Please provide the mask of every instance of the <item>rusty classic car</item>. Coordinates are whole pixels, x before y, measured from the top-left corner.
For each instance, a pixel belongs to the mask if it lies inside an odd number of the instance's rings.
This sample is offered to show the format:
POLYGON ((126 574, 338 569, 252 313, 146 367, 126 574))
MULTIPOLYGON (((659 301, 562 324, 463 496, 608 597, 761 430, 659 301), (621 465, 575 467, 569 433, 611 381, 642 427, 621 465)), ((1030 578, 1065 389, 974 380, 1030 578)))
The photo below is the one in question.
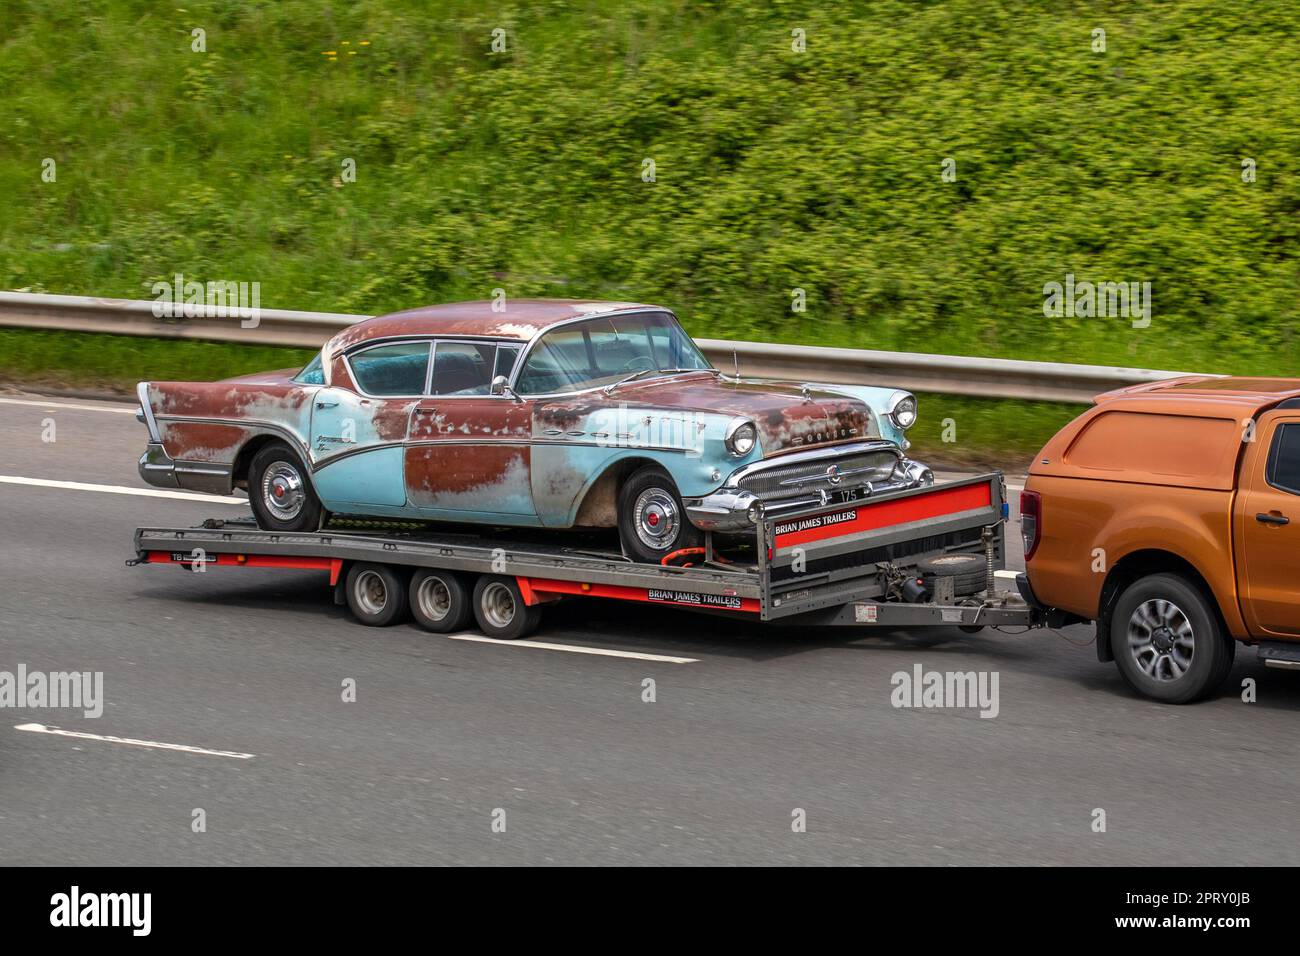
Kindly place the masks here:
POLYGON ((750 532, 759 516, 820 503, 838 503, 933 482, 930 469, 905 457, 907 430, 917 418, 914 396, 892 388, 753 380, 724 374, 711 366, 671 312, 658 306, 550 300, 441 304, 361 321, 332 337, 306 367, 207 383, 143 381, 137 389, 150 440, 138 468, 148 484, 223 494, 245 488, 260 527, 281 531, 314 530, 331 514, 550 528, 617 528, 627 556, 656 563, 675 551, 699 545, 705 532, 750 532))

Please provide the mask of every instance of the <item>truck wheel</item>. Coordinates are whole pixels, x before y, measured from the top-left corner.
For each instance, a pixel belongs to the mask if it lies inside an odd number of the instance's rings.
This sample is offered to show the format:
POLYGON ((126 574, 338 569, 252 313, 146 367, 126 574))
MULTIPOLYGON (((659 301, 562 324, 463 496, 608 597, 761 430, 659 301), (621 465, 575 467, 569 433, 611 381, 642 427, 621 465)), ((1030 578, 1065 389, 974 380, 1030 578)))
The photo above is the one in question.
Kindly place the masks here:
POLYGON ((1110 632, 1111 649, 1122 677, 1132 688, 1149 697, 1168 703, 1187 703, 1207 696, 1226 678, 1234 651, 1231 636, 1224 633, 1213 607, 1197 587, 1176 574, 1156 574, 1135 581, 1120 596, 1111 619, 1110 632))
POLYGON ((487 636, 504 640, 520 639, 533 632, 540 622, 542 609, 539 605, 527 606, 516 581, 509 577, 483 574, 476 582, 473 595, 473 611, 479 627, 487 636))
POLYGON ((265 530, 284 531, 314 531, 320 526, 322 506, 311 486, 308 474, 299 457, 286 443, 276 441, 267 445, 257 452, 250 463, 248 481, 248 493, 252 509, 259 527, 265 530))
POLYGON ((624 553, 635 560, 657 564, 667 555, 680 549, 699 546, 704 536, 688 520, 675 484, 667 473, 655 466, 645 466, 636 471, 623 483, 618 495, 618 528, 624 553))
POLYGON ((471 598, 459 576, 449 572, 428 568, 415 571, 409 586, 409 602, 414 620, 422 628, 437 633, 447 633, 463 629, 472 615, 471 598))
POLYGON ((345 591, 348 605, 356 619, 364 625, 379 627, 394 624, 402 617, 407 608, 407 587, 402 575, 390 565, 366 563, 357 563, 352 566, 347 575, 345 591))

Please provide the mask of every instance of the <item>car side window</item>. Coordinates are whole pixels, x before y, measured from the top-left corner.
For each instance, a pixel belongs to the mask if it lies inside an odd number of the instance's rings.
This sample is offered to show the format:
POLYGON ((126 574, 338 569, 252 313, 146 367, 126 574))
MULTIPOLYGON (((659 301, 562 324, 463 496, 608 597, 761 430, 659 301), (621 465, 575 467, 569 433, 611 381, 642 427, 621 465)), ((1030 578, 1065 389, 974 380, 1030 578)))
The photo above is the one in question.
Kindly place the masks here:
POLYGON ((1284 423, 1279 426, 1274 436, 1267 468, 1267 479, 1269 484, 1292 494, 1300 495, 1300 423, 1284 423))
POLYGON ((487 395, 493 373, 496 348, 495 344, 487 343, 439 342, 435 344, 432 390, 433 395, 487 395))
POLYGON ((429 342, 415 342, 372 347, 350 355, 348 361, 359 388, 366 394, 379 397, 420 396, 425 393, 430 347, 429 342))
POLYGON ((514 346, 502 345, 497 348, 495 367, 492 377, 501 376, 509 377, 522 346, 514 346))

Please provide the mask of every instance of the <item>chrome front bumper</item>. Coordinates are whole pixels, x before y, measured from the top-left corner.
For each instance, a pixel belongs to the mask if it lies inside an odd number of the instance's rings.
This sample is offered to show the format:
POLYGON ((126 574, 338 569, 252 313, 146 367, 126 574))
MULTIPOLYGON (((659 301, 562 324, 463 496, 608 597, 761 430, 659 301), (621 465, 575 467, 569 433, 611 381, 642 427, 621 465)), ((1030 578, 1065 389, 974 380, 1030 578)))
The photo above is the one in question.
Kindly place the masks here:
POLYGON ((889 492, 908 490, 933 484, 934 479, 931 468, 901 456, 890 475, 885 481, 848 483, 842 488, 774 498, 762 497, 734 486, 735 476, 717 491, 703 497, 683 499, 683 505, 690 522, 698 529, 726 533, 750 531, 759 520, 822 505, 833 507, 840 504, 847 505, 889 492))

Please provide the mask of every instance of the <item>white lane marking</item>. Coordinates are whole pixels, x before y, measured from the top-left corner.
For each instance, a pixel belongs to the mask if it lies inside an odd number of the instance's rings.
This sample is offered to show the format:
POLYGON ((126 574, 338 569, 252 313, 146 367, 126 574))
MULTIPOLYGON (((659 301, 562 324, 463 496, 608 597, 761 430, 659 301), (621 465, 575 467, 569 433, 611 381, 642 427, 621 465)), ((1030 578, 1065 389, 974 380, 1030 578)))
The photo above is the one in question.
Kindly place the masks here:
POLYGON ((79 491, 84 491, 197 501, 247 506, 249 502, 245 498, 178 491, 172 491, 66 481, 0 475, 0 483, 4 483, 79 491))
POLYGON ((0 404, 5 404, 31 406, 46 408, 57 408, 77 410, 97 411, 132 415, 136 413, 137 407, 111 407, 76 404, 51 401, 41 401, 6 398, 0 397, 0 404))
POLYGON ((517 647, 523 647, 640 660, 680 664, 696 663, 698 659, 617 650, 613 649, 560 644, 528 640, 509 640, 497 639, 475 634, 465 633, 443 635, 449 639, 483 643, 498 644, 517 647))
POLYGON ((996 570, 995 573, 996 577, 1015 579, 1020 572, 1012 570, 996 570))
POLYGON ((16 730, 37 733, 120 744, 206 755, 225 757, 236 759, 252 759, 256 754, 228 751, 214 750, 186 745, 142 740, 64 730, 35 723, 14 726, 16 730))

